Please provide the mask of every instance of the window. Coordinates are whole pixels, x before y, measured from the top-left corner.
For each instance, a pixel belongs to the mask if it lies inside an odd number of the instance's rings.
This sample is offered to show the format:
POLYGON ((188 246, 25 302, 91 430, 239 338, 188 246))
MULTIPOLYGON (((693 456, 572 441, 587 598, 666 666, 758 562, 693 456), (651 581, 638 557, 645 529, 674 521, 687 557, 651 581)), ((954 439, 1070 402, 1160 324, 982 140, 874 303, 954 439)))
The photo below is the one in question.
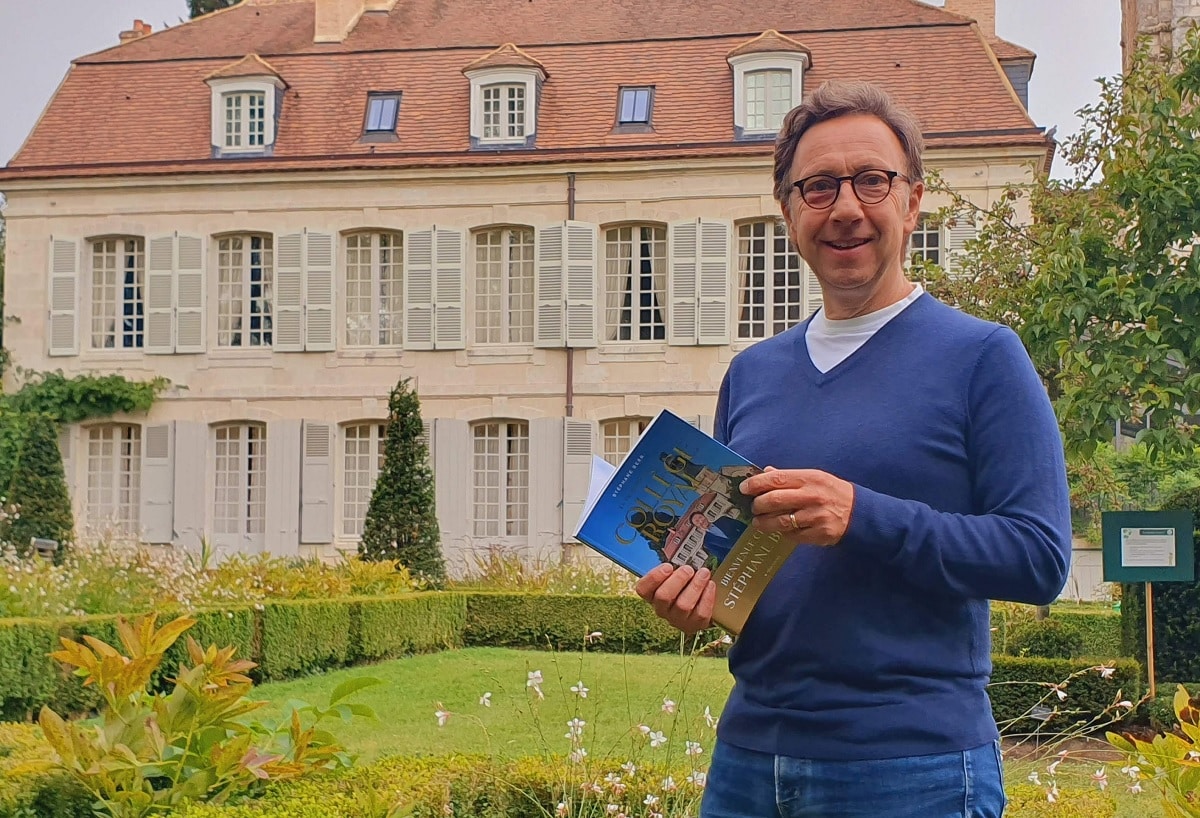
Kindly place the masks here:
POLYGON ((271 236, 244 235, 223 237, 218 240, 218 347, 241 347, 272 346, 273 256, 273 241, 271 236))
POLYGON ((605 232, 606 338, 611 341, 660 341, 665 339, 664 305, 667 291, 666 264, 666 228, 634 225, 611 228, 605 232))
POLYGON ((475 302, 476 342, 482 344, 531 343, 533 339, 534 289, 534 234, 532 228, 500 228, 475 233, 475 302))
POLYGON ((745 75, 745 130, 751 131, 778 132, 785 116, 792 107, 792 72, 783 70, 762 70, 750 72, 745 75))
POLYGON ((601 427, 603 443, 603 455, 605 460, 614 465, 618 465, 629 452, 638 438, 650 423, 651 418, 645 417, 629 417, 604 421, 601 427))
POLYGON ((935 224, 930 214, 921 213, 919 219, 910 241, 911 258, 915 261, 925 260, 938 265, 942 265, 942 233, 940 225, 935 224))
POLYGON ((224 108, 224 138, 223 147, 227 149, 262 149, 266 143, 266 94, 259 92, 240 92, 223 94, 224 108))
POLYGON ((525 102, 526 86, 522 84, 498 84, 486 86, 482 89, 483 97, 483 139, 496 141, 523 140, 526 134, 525 125, 525 102))
POLYGON ((215 490, 214 526, 216 534, 229 535, 262 535, 265 531, 266 428, 262 423, 218 425, 215 430, 215 490))
POLYGON ((364 128, 364 133, 379 133, 394 132, 396 128, 400 98, 400 94, 369 94, 368 103, 364 128))
POLYGON ((646 87, 621 87, 619 95, 619 101, 618 124, 649 124, 651 115, 652 88, 646 87))
POLYGON ((361 537, 366 516, 373 490, 384 460, 384 449, 386 438, 386 428, 385 424, 368 423, 345 426, 344 435, 342 534, 347 537, 361 537))
POLYGON ((398 346, 402 344, 403 332, 403 235, 397 232, 352 234, 346 238, 346 345, 351 346, 398 346))
POLYGON ((115 238, 92 241, 92 321, 91 346, 95 349, 141 349, 144 345, 144 310, 143 289, 145 282, 145 247, 143 238, 115 238))
POLYGON ((805 275, 803 263, 787 236, 786 227, 781 219, 766 219, 738 225, 738 314, 737 335, 738 339, 759 339, 780 333, 807 317, 803 301, 805 275))
POLYGON ((110 535, 131 539, 139 537, 140 480, 141 464, 141 427, 136 425, 114 424, 88 428, 86 512, 87 523, 93 534, 110 535))
POLYGON ((475 424, 472 429, 473 445, 474 535, 478 537, 497 536, 523 536, 527 535, 529 463, 529 440, 528 423, 521 421, 492 421, 475 424))

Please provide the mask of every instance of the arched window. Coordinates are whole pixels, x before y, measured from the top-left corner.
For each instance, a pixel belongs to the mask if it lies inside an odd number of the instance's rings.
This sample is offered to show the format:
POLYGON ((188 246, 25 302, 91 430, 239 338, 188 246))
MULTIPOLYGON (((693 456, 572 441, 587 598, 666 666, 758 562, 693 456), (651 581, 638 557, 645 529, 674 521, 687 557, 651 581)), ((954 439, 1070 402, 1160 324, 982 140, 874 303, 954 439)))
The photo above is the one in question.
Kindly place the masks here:
POLYGON ((473 424, 471 430, 473 445, 473 532, 476 537, 526 536, 528 531, 529 487, 529 425, 526 421, 504 420, 489 420, 473 424))
POLYGON ((145 341, 144 328, 145 243, 142 237, 100 238, 91 242, 92 295, 91 348, 96 349, 142 349, 145 341))
POLYGON ((231 423, 214 427, 214 465, 215 483, 214 532, 219 535, 240 537, 251 542, 260 542, 265 530, 266 504, 266 425, 261 423, 231 423))
POLYGON ((350 233, 346 238, 346 345, 355 347, 374 346, 400 346, 403 341, 403 235, 398 231, 350 233))
POLYGON ((505 227, 479 231, 474 234, 475 254, 475 342, 481 344, 533 343, 534 289, 534 234, 531 227, 505 227))
POLYGON ((366 516, 375 484, 383 464, 386 435, 386 424, 369 422, 350 424, 343 427, 342 512, 342 536, 354 538, 361 537, 366 516))
POLYGON ((102 536, 115 535, 122 538, 133 539, 139 536, 141 465, 141 427, 133 424, 107 424, 87 428, 87 482, 85 512, 88 527, 93 535, 102 536))
POLYGON ((738 301, 737 339, 745 340, 759 339, 773 336, 800 322, 820 306, 820 287, 791 244, 782 218, 770 218, 743 223, 737 226, 737 279, 738 301))
POLYGON ((270 347, 272 343, 272 306, 274 295, 274 252, 272 235, 226 235, 217 239, 218 261, 218 347, 270 347))
POLYGON ((666 339, 665 308, 667 288, 666 227, 653 225, 625 225, 605 229, 605 292, 606 338, 610 341, 662 341, 666 339))
POLYGON ((631 449, 634 443, 649 424, 652 418, 640 417, 626 417, 607 420, 601 423, 601 431, 604 459, 614 465, 618 465, 631 449))

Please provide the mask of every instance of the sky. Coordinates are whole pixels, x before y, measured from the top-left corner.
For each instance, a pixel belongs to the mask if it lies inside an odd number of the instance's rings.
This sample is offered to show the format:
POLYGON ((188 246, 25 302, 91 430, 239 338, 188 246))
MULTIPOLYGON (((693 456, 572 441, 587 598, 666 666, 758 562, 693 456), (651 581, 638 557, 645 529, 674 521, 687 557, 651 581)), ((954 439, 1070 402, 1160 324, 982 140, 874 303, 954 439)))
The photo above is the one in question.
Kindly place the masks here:
MULTIPOLYGON (((175 26, 187 18, 187 0, 0 0, 0 164, 6 163, 15 155, 65 74, 72 59, 118 44, 118 32, 131 28, 134 18, 142 19, 159 31, 165 24, 175 26)), ((1097 77, 1116 75, 1120 70, 1120 0, 996 0, 998 35, 1028 48, 1038 54, 1030 89, 1030 112, 1037 125, 1057 128, 1059 138, 1077 131, 1079 123, 1073 112, 1097 98, 1097 77)), ((936 76, 931 78, 930 93, 937 93, 936 76)), ((943 0, 930 0, 930 5, 941 5, 943 0)), ((1055 170, 1061 172, 1064 164, 1059 160, 1055 170)))

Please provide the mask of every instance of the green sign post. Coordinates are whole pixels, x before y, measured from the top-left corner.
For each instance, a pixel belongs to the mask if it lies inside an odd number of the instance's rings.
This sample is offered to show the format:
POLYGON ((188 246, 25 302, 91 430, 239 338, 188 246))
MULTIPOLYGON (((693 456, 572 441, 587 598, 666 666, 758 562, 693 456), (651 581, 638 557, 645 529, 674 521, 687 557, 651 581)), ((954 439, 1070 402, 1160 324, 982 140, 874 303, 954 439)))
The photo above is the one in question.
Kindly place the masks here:
POLYGON ((1145 582, 1147 661, 1150 696, 1157 695, 1155 681, 1152 582, 1195 582, 1193 515, 1188 511, 1124 511, 1102 513, 1103 579, 1109 582, 1145 582))

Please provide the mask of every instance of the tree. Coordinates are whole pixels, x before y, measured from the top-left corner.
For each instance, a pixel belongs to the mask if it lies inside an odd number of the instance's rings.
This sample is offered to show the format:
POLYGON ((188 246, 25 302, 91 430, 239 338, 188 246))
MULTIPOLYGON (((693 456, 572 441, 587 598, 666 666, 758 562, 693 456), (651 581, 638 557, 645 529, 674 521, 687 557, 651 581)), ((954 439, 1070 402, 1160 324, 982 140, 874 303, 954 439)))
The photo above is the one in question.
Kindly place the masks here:
POLYGON ((194 19, 199 16, 232 6, 237 4, 241 0, 188 0, 189 8, 189 16, 194 19))
POLYGON ((370 560, 397 560, 417 576, 438 584, 445 579, 445 567, 440 548, 440 529, 437 521, 433 479, 427 446, 423 439, 423 427, 418 396, 410 387, 410 379, 400 380, 391 392, 383 463, 370 500, 359 550, 361 557, 370 560))
POLYGON ((12 468, 4 485, 6 501, 4 518, 0 526, 0 537, 15 547, 20 554, 28 553, 32 538, 44 538, 59 541, 59 556, 73 539, 73 514, 66 484, 63 463, 58 444, 58 425, 53 418, 42 414, 5 412, 0 419, 6 465, 12 468), (9 507, 16 507, 16 514, 8 514, 9 507))
POLYGON ((978 239, 969 242, 959 281, 932 275, 929 289, 969 311, 1007 322, 1019 332, 1048 388, 1070 453, 1090 454, 1098 443, 1111 438, 1117 421, 1150 427, 1138 436, 1153 450, 1191 451, 1194 429, 1188 413, 1200 410, 1200 330, 1194 317, 1200 312, 1200 253, 1193 252, 1200 235, 1200 34, 1194 30, 1172 64, 1162 63, 1139 56, 1124 79, 1102 80, 1098 101, 1080 111, 1085 126, 1063 145, 1065 158, 1074 175, 1068 180, 1040 179, 1031 184, 1011 187, 988 210, 980 209, 959 198, 940 215, 944 218, 973 218, 979 227, 978 239), (1016 219, 1019 204, 1027 204, 1031 221, 1016 219))

